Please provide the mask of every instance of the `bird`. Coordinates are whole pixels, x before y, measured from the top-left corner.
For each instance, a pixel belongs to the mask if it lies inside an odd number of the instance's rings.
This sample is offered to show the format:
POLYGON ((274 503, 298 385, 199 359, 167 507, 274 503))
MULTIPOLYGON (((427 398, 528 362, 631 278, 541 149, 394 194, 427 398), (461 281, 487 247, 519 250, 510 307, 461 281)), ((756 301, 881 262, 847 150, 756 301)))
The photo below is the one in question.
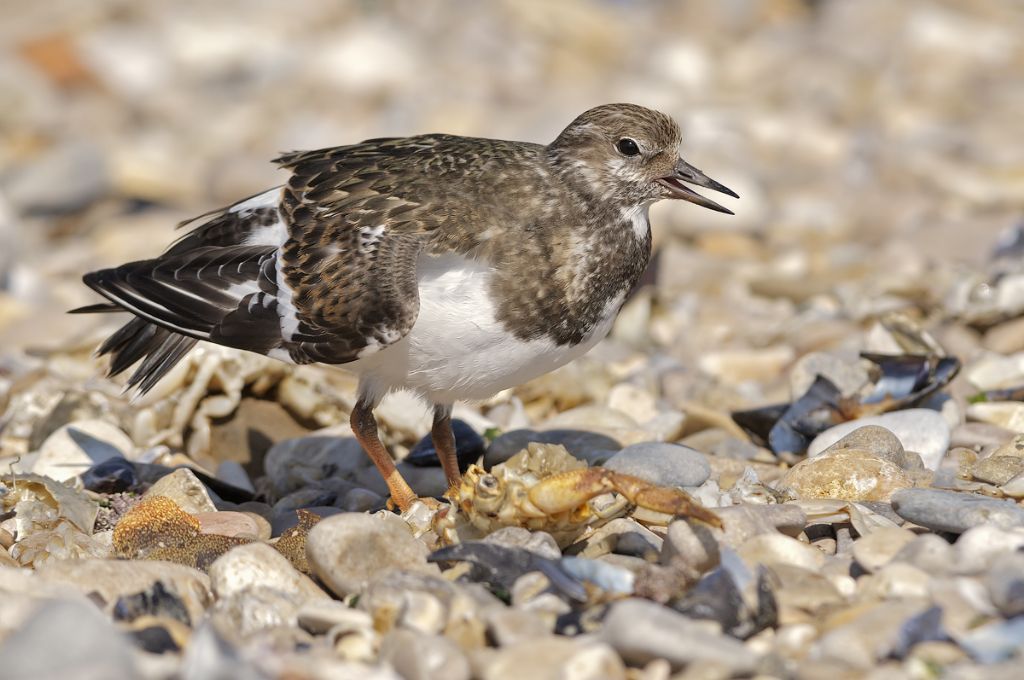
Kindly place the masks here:
POLYGON ((101 344, 97 354, 110 356, 108 372, 112 377, 136 366, 125 387, 147 392, 201 340, 296 363, 337 365, 358 374, 358 393, 350 418, 352 431, 385 480, 393 504, 405 512, 416 499, 380 438, 373 410, 388 392, 409 389, 433 408, 431 436, 449 486, 457 489, 461 477, 450 419, 454 402, 480 400, 549 372, 584 354, 604 337, 652 256, 649 206, 662 199, 680 199, 724 214, 732 211, 696 192, 690 185, 740 197, 681 158, 681 127, 668 115, 636 104, 599 105, 579 115, 549 144, 436 134, 370 139, 350 145, 287 153, 274 161, 290 173, 286 183, 183 223, 191 228, 157 257, 84 274, 83 283, 107 300, 73 312, 127 312, 134 316, 101 344))

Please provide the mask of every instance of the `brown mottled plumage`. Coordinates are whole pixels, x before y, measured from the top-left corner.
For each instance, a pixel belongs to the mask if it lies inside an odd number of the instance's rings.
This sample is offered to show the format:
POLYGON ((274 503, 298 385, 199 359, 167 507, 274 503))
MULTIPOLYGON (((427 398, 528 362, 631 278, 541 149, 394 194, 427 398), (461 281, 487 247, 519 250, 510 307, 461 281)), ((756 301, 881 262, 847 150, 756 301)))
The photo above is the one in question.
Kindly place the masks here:
MULTIPOLYGON (((344 364, 361 375, 360 402, 353 414, 353 428, 387 479, 398 505, 407 505, 411 497, 376 437, 372 408, 389 389, 411 388, 435 405, 435 437, 444 440, 451 404, 456 399, 484 397, 550 370, 578 356, 605 335, 626 294, 643 272, 650 254, 648 205, 663 198, 681 198, 716 210, 729 211, 690 190, 684 182, 735 195, 678 158, 680 131, 668 115, 633 105, 612 104, 585 111, 548 146, 438 134, 369 140, 353 145, 287 154, 276 161, 293 173, 285 185, 197 219, 204 220, 158 258, 87 274, 84 281, 112 302, 86 311, 126 310, 137 316, 105 342, 100 351, 112 355, 112 374, 143 361, 128 383, 149 390, 200 338, 300 363, 344 364)), ((453 453, 438 447, 451 482, 459 480, 453 453)))

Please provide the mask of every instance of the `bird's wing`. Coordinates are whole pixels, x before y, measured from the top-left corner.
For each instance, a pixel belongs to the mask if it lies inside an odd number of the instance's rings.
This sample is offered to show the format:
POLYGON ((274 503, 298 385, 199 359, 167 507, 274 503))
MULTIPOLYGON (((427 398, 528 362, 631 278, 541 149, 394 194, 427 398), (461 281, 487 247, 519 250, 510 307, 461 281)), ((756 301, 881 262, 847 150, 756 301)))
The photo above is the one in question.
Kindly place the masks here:
POLYGON ((430 183, 422 176, 438 152, 438 138, 376 139, 353 146, 296 153, 277 160, 293 172, 283 191, 280 212, 290 236, 279 252, 280 284, 290 297, 293 316, 286 321, 286 345, 296 361, 346 363, 371 354, 400 340, 411 330, 419 311, 416 263, 430 233, 437 227, 444 211, 430 210, 430 183))

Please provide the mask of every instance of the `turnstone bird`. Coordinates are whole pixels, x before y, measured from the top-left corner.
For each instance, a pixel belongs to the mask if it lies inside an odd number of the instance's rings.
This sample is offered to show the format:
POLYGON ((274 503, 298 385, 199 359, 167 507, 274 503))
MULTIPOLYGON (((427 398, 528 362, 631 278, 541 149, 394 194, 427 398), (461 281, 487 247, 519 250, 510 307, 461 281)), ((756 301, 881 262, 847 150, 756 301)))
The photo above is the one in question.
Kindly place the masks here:
POLYGON ((127 311, 135 316, 103 343, 98 352, 111 355, 111 376, 141 361, 127 385, 146 392, 201 339, 291 362, 341 365, 359 374, 359 395, 351 416, 352 430, 387 482, 393 501, 404 511, 415 498, 379 438, 373 409, 390 390, 411 389, 433 406, 432 438, 450 485, 461 482, 450 420, 453 401, 482 399, 550 371, 585 353, 607 334, 624 300, 646 267, 652 249, 648 207, 660 199, 678 198, 721 212, 731 212, 687 187, 686 183, 739 197, 680 158, 681 130, 669 116, 634 104, 609 104, 582 113, 548 145, 436 134, 374 139, 351 145, 285 154, 275 162, 292 172, 287 183, 184 223, 195 226, 158 257, 85 274, 83 282, 110 301, 75 311, 127 311))

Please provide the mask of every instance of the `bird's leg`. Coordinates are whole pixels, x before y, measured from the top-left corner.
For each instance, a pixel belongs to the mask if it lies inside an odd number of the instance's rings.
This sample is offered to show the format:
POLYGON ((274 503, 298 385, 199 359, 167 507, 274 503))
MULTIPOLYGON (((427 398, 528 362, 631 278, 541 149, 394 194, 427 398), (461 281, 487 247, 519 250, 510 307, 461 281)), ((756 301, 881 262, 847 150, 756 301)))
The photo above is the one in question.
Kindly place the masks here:
POLYGON ((457 456, 456 443, 451 424, 451 405, 435 405, 431 436, 437 455, 442 465, 447 479, 449 490, 460 487, 462 479, 457 456))
POLYGON ((358 441, 371 459, 384 479, 392 499, 401 512, 405 512, 416 498, 415 494, 398 471, 389 453, 379 438, 378 427, 369 402, 359 399, 352 411, 350 421, 352 429, 358 441))

